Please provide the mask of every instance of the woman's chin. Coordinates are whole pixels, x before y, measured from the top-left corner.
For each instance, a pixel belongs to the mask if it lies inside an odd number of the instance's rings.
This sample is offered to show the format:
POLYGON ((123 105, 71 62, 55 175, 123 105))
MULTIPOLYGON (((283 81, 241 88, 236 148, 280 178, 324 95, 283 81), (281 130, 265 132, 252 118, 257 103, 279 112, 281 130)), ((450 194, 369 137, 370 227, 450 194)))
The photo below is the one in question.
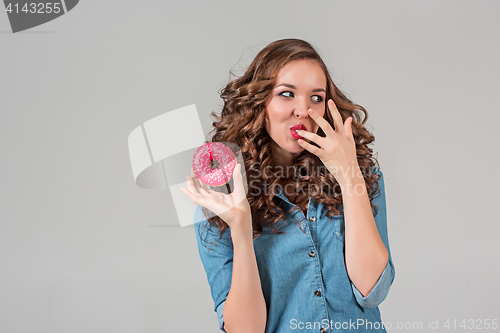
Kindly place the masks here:
POLYGON ((305 148, 304 148, 301 146, 299 144, 297 140, 295 140, 293 144, 289 146, 289 149, 288 149, 290 153, 294 153, 294 154, 302 152, 305 148))
POLYGON ((285 151, 291 154, 297 154, 302 152, 305 148, 299 145, 298 141, 297 140, 293 138, 289 139, 287 137, 287 140, 283 141, 282 144, 275 143, 277 142, 273 140, 273 146, 277 146, 273 149, 273 151, 279 152, 280 148, 282 150, 282 154, 285 151), (277 151, 275 148, 278 148, 277 151))

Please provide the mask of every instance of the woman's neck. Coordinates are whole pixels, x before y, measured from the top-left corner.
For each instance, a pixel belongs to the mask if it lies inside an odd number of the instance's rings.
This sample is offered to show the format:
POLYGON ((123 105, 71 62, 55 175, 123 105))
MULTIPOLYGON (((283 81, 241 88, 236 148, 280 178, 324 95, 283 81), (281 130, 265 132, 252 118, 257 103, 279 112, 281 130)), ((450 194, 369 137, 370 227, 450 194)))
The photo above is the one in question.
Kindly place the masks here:
POLYGON ((282 148, 272 140, 271 146, 272 154, 271 161, 273 166, 281 166, 285 168, 289 166, 293 165, 293 161, 295 154, 289 152, 282 148))
POLYGON ((271 160, 271 164, 274 170, 273 171, 277 173, 281 176, 280 178, 286 179, 290 179, 293 175, 293 162, 296 154, 289 152, 282 148, 273 141, 272 142, 271 147, 272 151, 271 160))

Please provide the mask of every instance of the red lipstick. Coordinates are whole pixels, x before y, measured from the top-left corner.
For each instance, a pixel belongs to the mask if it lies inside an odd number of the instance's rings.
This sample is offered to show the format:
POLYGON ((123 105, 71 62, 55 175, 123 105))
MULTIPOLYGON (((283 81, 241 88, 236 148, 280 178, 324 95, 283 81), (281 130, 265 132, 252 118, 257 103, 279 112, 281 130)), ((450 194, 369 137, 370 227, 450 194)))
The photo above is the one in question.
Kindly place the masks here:
POLYGON ((295 130, 303 130, 307 131, 307 129, 304 125, 300 124, 298 124, 291 127, 290 128, 291 135, 297 140, 303 138, 303 137, 298 134, 295 130))

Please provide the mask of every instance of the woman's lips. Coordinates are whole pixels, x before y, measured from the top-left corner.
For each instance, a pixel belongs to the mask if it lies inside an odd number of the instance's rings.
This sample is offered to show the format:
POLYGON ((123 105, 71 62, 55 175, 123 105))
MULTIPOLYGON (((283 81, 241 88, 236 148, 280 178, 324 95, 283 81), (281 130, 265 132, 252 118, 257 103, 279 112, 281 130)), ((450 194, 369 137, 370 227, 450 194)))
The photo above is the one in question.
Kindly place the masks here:
POLYGON ((304 125, 300 124, 298 124, 291 127, 290 128, 291 135, 297 140, 303 138, 303 137, 298 134, 295 130, 303 130, 307 131, 307 129, 304 125))

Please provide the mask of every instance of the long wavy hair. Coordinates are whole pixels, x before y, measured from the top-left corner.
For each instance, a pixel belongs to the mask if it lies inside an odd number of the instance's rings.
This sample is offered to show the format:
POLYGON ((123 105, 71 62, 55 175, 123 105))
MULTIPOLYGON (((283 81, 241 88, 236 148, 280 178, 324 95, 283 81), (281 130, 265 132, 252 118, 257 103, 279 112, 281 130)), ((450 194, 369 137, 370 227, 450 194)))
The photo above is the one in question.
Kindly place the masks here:
MULTIPOLYGON (((316 61, 322 68, 327 80, 324 117, 333 128, 335 128, 327 107, 326 100, 332 99, 340 112, 343 122, 349 117, 353 117, 352 125, 354 138, 356 145, 357 161, 364 178, 372 207, 376 215, 378 210, 372 200, 378 191, 378 176, 377 172, 371 173, 372 168, 379 165, 369 145, 376 139, 364 126, 368 118, 366 110, 361 106, 352 102, 334 83, 325 64, 317 52, 308 42, 298 39, 282 39, 269 44, 260 51, 242 76, 231 81, 219 91, 224 104, 220 115, 212 111, 214 133, 211 142, 229 142, 237 144, 241 149, 247 181, 251 180, 247 196, 252 211, 253 237, 259 237, 265 225, 273 232, 278 234, 283 233, 277 226, 279 221, 283 221, 287 213, 280 206, 275 197, 280 178, 271 165, 271 138, 265 128, 267 102, 271 100, 278 73, 289 62, 303 59, 316 61)), ((293 163, 298 172, 293 175, 295 190, 307 193, 318 203, 322 203, 327 210, 327 217, 343 214, 339 207, 343 202, 339 184, 317 156, 304 149, 301 153, 295 155, 293 163), (307 191, 312 188, 316 190, 307 191)), ((221 237, 229 226, 218 216, 209 217, 208 210, 202 206, 202 211, 212 227, 217 227, 221 237)), ((318 135, 325 137, 323 131, 319 128, 318 135)))

